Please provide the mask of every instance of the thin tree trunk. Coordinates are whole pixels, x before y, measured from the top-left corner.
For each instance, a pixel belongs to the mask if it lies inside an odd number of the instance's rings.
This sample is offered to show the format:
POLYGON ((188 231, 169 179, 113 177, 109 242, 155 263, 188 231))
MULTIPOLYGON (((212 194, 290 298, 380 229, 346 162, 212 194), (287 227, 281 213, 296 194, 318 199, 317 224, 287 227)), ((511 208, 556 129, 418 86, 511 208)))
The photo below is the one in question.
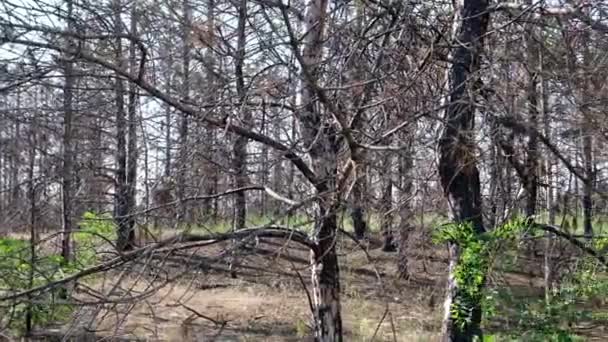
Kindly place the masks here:
MULTIPOLYGON (((165 136, 165 150, 164 171, 163 173, 166 178, 170 177, 172 164, 171 161, 171 152, 172 146, 171 129, 172 123, 171 125, 172 115, 171 110, 171 106, 165 103, 165 116, 164 120, 165 136)), ((166 63, 165 68, 165 93, 171 96, 172 92, 172 83, 173 61, 172 54, 170 49, 171 45, 169 41, 166 41, 164 47, 166 54, 165 59, 166 63)))
MULTIPOLYGON (((548 102, 546 90, 546 82, 544 76, 544 71, 543 67, 544 61, 544 56, 541 48, 538 52, 539 62, 540 105, 541 113, 543 119, 544 133, 547 139, 551 139, 550 119, 548 108, 548 102)), ((545 235, 544 265, 543 265, 545 297, 547 305, 550 304, 552 289, 553 266, 551 257, 553 249, 553 235, 547 232, 545 235)), ((546 209, 548 213, 548 222, 551 226, 555 224, 555 208, 553 194, 553 181, 551 157, 552 155, 547 148, 545 164, 547 189, 546 192, 546 209)))
MULTIPOLYGON (((243 70, 245 58, 245 33, 247 17, 247 0, 241 0, 238 7, 237 44, 235 66, 236 87, 237 95, 240 103, 244 103, 246 97, 243 70)), ((247 185, 247 151, 248 139, 243 136, 238 136, 235 140, 233 148, 234 159, 235 187, 240 188, 247 185)), ((247 209, 246 196, 246 192, 242 191, 235 194, 235 206, 234 229, 244 229, 246 222, 247 209)), ((251 114, 243 104, 242 109, 242 120, 246 125, 250 124, 251 114)))
MULTIPOLYGON (((177 216, 175 224, 176 228, 180 224, 184 223, 188 211, 185 203, 183 203, 183 199, 186 195, 186 186, 187 162, 189 146, 188 142, 189 138, 189 131, 190 119, 186 114, 182 114, 179 130, 180 147, 179 148, 179 157, 177 165, 177 198, 179 202, 177 210, 177 216)), ((191 56, 191 36, 190 31, 192 28, 192 8, 189 0, 182 0, 183 19, 182 32, 182 80, 181 91, 184 103, 190 103, 190 80, 191 72, 190 68, 191 56)))
MULTIPOLYGON (((218 172, 214 164, 216 145, 215 130, 207 128, 204 133, 210 148, 206 148, 203 153, 206 164, 205 172, 207 173, 204 188, 206 194, 216 193, 218 185, 218 172)), ((208 98, 212 98, 217 85, 215 74, 215 68, 216 62, 213 50, 209 47, 206 52, 208 63, 206 79, 209 91, 208 98)), ((207 0, 207 31, 211 39, 210 46, 213 44, 215 35, 215 0, 207 0)), ((212 221, 216 220, 218 199, 211 199, 203 201, 203 213, 212 221)))
MULTIPOLYGON (((399 204, 399 215, 400 219, 399 230, 400 237, 399 242, 399 246, 398 269, 397 276, 402 279, 409 279, 408 258, 409 237, 414 228, 411 222, 413 211, 411 201, 413 186, 412 171, 413 167, 412 148, 412 142, 409 141, 410 146, 400 157, 399 169, 400 185, 401 192, 400 193, 401 200, 399 204)), ((407 138, 411 141, 411 136, 407 138)))
MULTIPOLYGON (((526 42, 527 66, 528 70, 527 75, 527 96, 528 116, 529 124, 534 130, 538 130, 538 108, 539 104, 537 87, 538 79, 538 47, 536 41, 537 37, 535 35, 536 31, 532 25, 536 25, 536 22, 530 22, 526 30, 526 42)), ((527 194, 525 212, 525 216, 530 219, 536 214, 536 208, 538 188, 538 140, 536 134, 531 134, 528 138, 526 168, 524 184, 527 194)), ((531 5, 530 0, 528 0, 528 4, 531 5)))
MULTIPOLYGON (((115 75, 116 119, 116 171, 115 216, 118 227, 117 242, 117 248, 121 251, 125 251, 133 248, 135 240, 134 232, 129 228, 128 211, 128 194, 129 190, 127 182, 127 145, 126 141, 127 127, 124 104, 125 89, 123 79, 117 74, 115 75)), ((123 33, 121 15, 122 5, 121 0, 113 0, 114 22, 116 38, 115 41, 115 55, 118 65, 124 68, 122 41, 120 37, 123 33)))
MULTIPOLYGON (((35 162, 36 160, 37 142, 35 128, 35 122, 33 122, 30 128, 31 132, 28 141, 30 146, 29 163, 27 174, 29 205, 30 203, 30 215, 29 219, 30 235, 29 241, 30 245, 30 258, 29 262, 31 266, 29 271, 28 280, 28 287, 33 289, 34 283, 34 273, 36 269, 35 265, 37 261, 36 251, 37 239, 37 219, 36 190, 36 181, 34 177, 35 162)), ((34 297, 28 295, 27 307, 25 317, 25 335, 30 336, 34 328, 34 317, 32 309, 34 297)))
MULTIPOLYGON (((586 239, 591 239, 594 235, 592 222, 593 214, 593 201, 592 196, 595 177, 593 158, 593 138, 592 133, 593 123, 593 119, 590 115, 589 110, 589 105, 590 101, 589 90, 591 82, 587 76, 582 82, 582 92, 581 99, 582 105, 580 109, 583 117, 582 130, 583 137, 582 138, 583 160, 586 180, 583 183, 583 196, 582 201, 584 234, 586 239)), ((589 68, 593 62, 589 49, 589 33, 584 33, 585 45, 583 53, 583 68, 589 68)))
MULTIPOLYGON (((64 63, 64 73, 65 79, 63 93, 64 116, 63 129, 63 143, 62 194, 62 243, 61 254, 65 263, 71 259, 71 241, 73 210, 73 194, 74 160, 73 147, 72 143, 73 137, 72 127, 73 115, 73 92, 74 86, 73 63, 70 57, 66 56, 64 63)), ((73 4, 72 0, 67 0, 68 16, 68 31, 70 32, 74 29, 73 16, 73 4)), ((73 46, 73 39, 68 37, 68 44, 73 46)))
POLYGON ((380 224, 383 240, 382 251, 387 252, 394 252, 396 249, 393 232, 393 193, 392 166, 393 158, 392 153, 388 152, 385 152, 383 169, 381 170, 384 184, 381 197, 381 202, 379 208, 381 217, 380 224))
MULTIPOLYGON (((478 235, 485 231, 482 218, 481 192, 479 174, 476 164, 475 155, 476 151, 474 135, 475 110, 471 77, 478 77, 479 64, 483 46, 483 38, 486 34, 489 18, 487 0, 456 0, 454 9, 453 38, 457 43, 450 53, 453 62, 448 73, 447 105, 444 113, 445 126, 439 144, 439 175, 451 212, 451 219, 457 223, 471 224, 478 235)), ((454 273, 458 264, 460 252, 458 244, 449 242, 449 273, 445 304, 445 314, 442 327, 442 341, 472 341, 481 335, 481 303, 471 303, 470 316, 462 322, 457 322, 452 313, 454 304, 462 302, 463 298, 454 273)))
MULTIPOLYGON (((127 188, 127 213, 131 213, 135 212, 136 206, 137 175, 138 148, 137 143, 137 132, 138 120, 136 111, 138 102, 138 91, 136 86, 132 81, 129 85, 128 106, 128 146, 126 184, 127 188)), ((137 4, 138 0, 133 0, 132 5, 130 23, 130 33, 132 37, 137 37, 137 29, 138 11, 137 4)), ((138 67, 137 62, 136 45, 132 39, 129 48, 129 69, 132 74, 137 74, 138 67)), ((134 235, 135 221, 135 216, 129 216, 127 223, 130 235, 134 235)))
MULTIPOLYGON (((275 162, 273 170, 273 187, 276 191, 282 189, 283 185, 284 169, 283 159, 281 155, 275 152, 274 157, 275 162)), ((281 132, 283 123, 280 119, 280 115, 277 114, 274 119, 272 124, 273 128, 273 138, 278 141, 281 141, 281 132)), ((281 202, 276 201, 273 207, 273 216, 278 217, 281 213, 282 207, 281 202)))

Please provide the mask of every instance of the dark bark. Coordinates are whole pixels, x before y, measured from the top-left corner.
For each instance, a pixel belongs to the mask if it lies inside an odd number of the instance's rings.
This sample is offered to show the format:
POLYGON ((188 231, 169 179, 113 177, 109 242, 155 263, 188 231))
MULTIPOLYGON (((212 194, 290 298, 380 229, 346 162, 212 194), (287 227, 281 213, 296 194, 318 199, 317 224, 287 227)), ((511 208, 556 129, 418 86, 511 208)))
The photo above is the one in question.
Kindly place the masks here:
MULTIPOLYGON (((73 137, 72 123, 73 119, 73 90, 74 86, 73 63, 70 57, 67 57, 64 63, 64 73, 65 79, 63 91, 64 120, 63 125, 63 143, 62 194, 62 231, 61 255, 66 263, 71 259, 71 239, 73 211, 73 186, 74 168, 73 137)), ((71 0, 67 0, 68 14, 68 31, 70 32, 74 29, 73 16, 73 4, 71 0)), ((68 44, 73 45, 73 39, 68 37, 68 44)))
POLYGON ((383 239, 382 251, 387 252, 392 252, 396 251, 396 246, 394 241, 393 228, 392 200, 393 194, 393 183, 390 171, 391 162, 391 158, 387 156, 387 160, 384 162, 389 166, 385 166, 384 173, 385 179, 381 197, 380 210, 381 219, 380 227, 383 239))
MULTIPOLYGON (((127 189, 126 208, 126 213, 134 213, 136 206, 137 174, 138 151, 137 140, 137 134, 138 120, 136 111, 138 102, 138 88, 131 81, 129 84, 128 107, 128 131, 127 162, 126 185, 127 189)), ((130 24, 130 33, 133 37, 137 37, 137 31, 138 11, 137 4, 138 0, 133 0, 132 4, 130 24)), ((135 42, 131 41, 129 48, 129 70, 136 75, 138 67, 135 42)), ((127 219, 127 226, 133 242, 134 242, 135 217, 130 215, 127 219)))
MULTIPOLYGON (((238 6, 237 43, 236 59, 235 64, 236 89, 238 98, 242 104, 246 98, 246 92, 243 71, 245 56, 245 32, 247 17, 247 0, 241 0, 238 6)), ((235 187, 239 188, 247 185, 247 149, 248 139, 243 136, 237 136, 233 148, 234 159, 235 187)), ((241 229, 245 228, 247 211, 246 202, 246 192, 240 192, 235 195, 235 204, 234 229, 241 229)), ((242 120, 247 125, 251 119, 251 115, 247 108, 243 108, 243 115, 242 120)))
POLYGON ((357 174, 357 178, 353 186, 352 193, 352 199, 351 218, 353 223, 354 235, 356 239, 360 240, 364 238, 367 231, 368 230, 366 221, 365 220, 364 198, 365 192, 364 188, 365 182, 365 176, 363 167, 358 169, 362 171, 361 174, 357 174))
POLYGON ((322 60, 323 37, 326 23, 328 0, 313 0, 309 4, 305 18, 307 32, 302 53, 302 79, 306 81, 302 89, 301 97, 304 107, 298 118, 300 123, 303 143, 309 150, 313 168, 317 176, 313 183, 319 197, 317 204, 315 239, 319 247, 312 257, 312 270, 314 331, 315 341, 324 342, 342 341, 343 335, 340 308, 340 295, 339 270, 335 243, 337 231, 337 211, 339 207, 338 194, 336 193, 338 164, 337 155, 339 148, 337 133, 331 122, 327 122, 316 100, 317 95, 315 82, 320 78, 320 64, 322 60))
MULTIPOLYGON (((192 28, 192 8, 189 0, 182 0, 183 19, 182 30, 182 78, 181 91, 183 98, 183 103, 189 104, 191 88, 190 84, 191 70, 191 36, 190 32, 192 28)), ((189 149, 189 134, 190 118, 186 113, 182 113, 179 128, 179 139, 180 143, 178 160, 177 165, 176 195, 180 201, 186 196, 187 176, 189 149)), ((177 209, 176 226, 184 222, 186 218, 187 209, 185 204, 179 203, 177 209)))
POLYGON ((409 237, 414 228, 410 221, 413 215, 411 200, 413 188, 412 170, 413 166, 413 162, 411 146, 411 140, 410 143, 410 147, 400 158, 399 169, 401 196, 401 200, 399 210, 400 223, 399 224, 399 250, 397 276, 400 278, 405 279, 409 278, 408 260, 409 258, 409 237))
MULTIPOLYGON (((444 116, 445 124, 439 143, 439 172, 442 185, 450 208, 452 220, 457 223, 471 224, 475 232, 479 234, 485 231, 482 219, 481 191, 476 159, 476 149, 474 137, 475 101, 471 94, 474 89, 471 78, 476 77, 483 45, 483 38, 486 33, 489 19, 487 0, 459 0, 455 3, 454 31, 454 40, 460 42, 450 51, 453 63, 448 73, 448 85, 447 104, 444 116)), ((449 274, 445 306, 446 310, 442 328, 442 341, 472 341, 477 337, 481 337, 481 303, 473 303, 470 319, 462 324, 457 323, 450 312, 454 303, 460 301, 461 292, 456 281, 454 272, 459 259, 459 247, 457 243, 449 243, 449 274)))
POLYGON ((592 220, 593 214, 592 210, 593 206, 592 196, 594 179, 593 160, 593 152, 592 137, 590 132, 586 132, 583 138, 583 155, 586 178, 583 185, 583 193, 582 204, 583 214, 584 234, 586 238, 591 239, 593 236, 593 231, 592 220))
MULTIPOLYGON (((535 28, 531 26, 537 23, 531 21, 526 29, 526 49, 527 59, 526 63, 527 67, 527 105, 529 126, 538 131, 539 109, 538 92, 537 90, 539 65, 538 60, 539 47, 536 41, 535 28)), ((528 136, 527 155, 524 184, 527 194, 525 210, 525 217, 532 218, 536 213, 536 208, 538 193, 538 168, 539 164, 538 145, 538 139, 536 134, 531 134, 528 136)))
POLYGON ((312 281, 313 289, 315 326, 314 327, 315 341, 321 342, 332 341, 342 341, 342 325, 340 309, 340 282, 338 261, 335 247, 337 226, 337 217, 333 207, 319 224, 317 236, 318 248, 318 254, 313 253, 312 281))
MULTIPOLYGON (((116 73, 115 78, 116 127, 116 174, 115 207, 114 211, 118 228, 117 237, 117 248, 121 251, 126 251, 134 248, 135 238, 133 230, 129 226, 129 221, 127 217, 129 211, 128 194, 129 190, 127 182, 127 145, 126 140, 127 128, 124 97, 125 95, 125 88, 124 83, 120 76, 116 73)), ((116 62, 119 66, 124 67, 122 41, 119 37, 122 33, 122 22, 120 17, 122 8, 121 0, 113 0, 113 6, 115 33, 117 37, 115 40, 115 54, 116 62)))

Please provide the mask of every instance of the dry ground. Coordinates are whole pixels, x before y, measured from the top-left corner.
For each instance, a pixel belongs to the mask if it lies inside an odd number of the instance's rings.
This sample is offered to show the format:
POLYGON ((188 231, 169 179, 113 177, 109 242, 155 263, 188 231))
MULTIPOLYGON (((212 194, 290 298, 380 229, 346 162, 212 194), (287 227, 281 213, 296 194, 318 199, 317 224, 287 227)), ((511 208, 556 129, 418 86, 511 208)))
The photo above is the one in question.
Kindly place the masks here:
MULTIPOLYGON (((223 256, 218 263, 211 260, 231 246, 230 242, 189 251, 178 257, 146 260, 127 268, 106 273, 87 280, 76 289, 77 297, 88 302, 98 300, 91 290, 112 299, 115 303, 83 306, 75 312, 69 325, 61 327, 62 331, 80 329, 84 326, 97 332, 97 336, 107 336, 109 340, 184 341, 305 341, 310 339, 310 310, 304 286, 309 287, 308 252, 296 245, 275 240, 262 240, 256 247, 242 250, 236 258, 223 256), (233 260, 232 269, 227 260, 233 260)), ((407 280, 397 279, 396 274, 397 254, 380 252, 378 237, 372 238, 365 251, 345 236, 339 242, 342 283, 342 311, 347 341, 437 341, 443 311, 442 304, 446 264, 444 248, 431 245, 427 238, 417 237, 410 247, 410 267, 413 275, 407 280)), ((491 278, 491 283, 522 290, 527 295, 542 296, 540 264, 533 260, 524 267, 491 278)), ((607 340, 608 334, 602 326, 583 332, 592 340, 607 340)), ((497 320, 491 329, 501 330, 501 321, 497 320)))

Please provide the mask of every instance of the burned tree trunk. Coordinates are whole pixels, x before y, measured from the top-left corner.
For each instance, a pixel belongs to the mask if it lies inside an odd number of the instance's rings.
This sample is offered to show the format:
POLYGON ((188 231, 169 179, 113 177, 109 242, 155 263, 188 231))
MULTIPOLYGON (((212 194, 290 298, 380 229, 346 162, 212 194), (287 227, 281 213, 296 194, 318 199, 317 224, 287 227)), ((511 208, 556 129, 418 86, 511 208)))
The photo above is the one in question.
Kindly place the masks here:
MULTIPOLYGON (((135 241, 135 234, 129 226, 129 221, 127 217, 129 212, 129 190, 127 182, 127 145, 126 140, 127 130, 124 95, 125 97, 125 88, 124 83, 120 76, 116 73, 115 78, 116 131, 116 166, 115 209, 114 207, 115 219, 118 227, 117 240, 117 248, 121 251, 125 251, 133 248, 135 241)), ((122 5, 121 0, 114 0, 113 4, 115 35, 115 53, 116 63, 122 68, 124 68, 124 62, 122 42, 121 38, 122 34, 122 22, 121 15, 122 5)))
POLYGON ((408 251, 410 234, 414 229, 414 225, 410 222, 413 212, 412 208, 413 184, 412 173, 413 163, 411 141, 411 136, 408 136, 410 146, 400 157, 399 165, 400 187, 400 199, 398 212, 400 220, 399 227, 399 251, 397 275, 400 278, 405 279, 409 278, 408 259, 409 255, 408 251))
POLYGON ((382 251, 387 252, 394 252, 396 249, 393 232, 393 191, 392 168, 393 157, 389 151, 384 158, 384 163, 382 171, 384 177, 382 191, 379 208, 381 217, 380 222, 380 227, 383 239, 382 251))
MULTIPOLYGON (((527 25, 525 38, 527 59, 526 61, 527 67, 527 89, 526 93, 527 99, 529 125, 535 130, 538 130, 539 103, 538 98, 538 80, 539 76, 538 53, 539 49, 535 34, 536 30, 531 26, 536 24, 532 22, 527 25)), ((526 189, 527 195, 525 211, 525 216, 530 219, 536 214, 536 208, 538 193, 538 168, 539 164, 538 147, 538 139, 536 134, 530 134, 528 138, 524 185, 526 189)))
MULTIPOLYGON (((67 57, 64 63, 64 72, 65 80, 63 92, 64 117, 63 128, 63 143, 62 196, 62 228, 63 232, 62 241, 62 256, 65 262, 69 261, 71 257, 71 239, 73 211, 73 181, 74 171, 73 132, 72 126, 73 116, 73 97, 74 81, 73 62, 67 57)), ((73 5, 72 1, 67 1, 68 13, 68 32, 74 30, 73 5)), ((69 38, 67 43, 73 46, 73 39, 69 38)))
POLYGON ((319 197, 317 204, 315 239, 319 247, 311 254, 314 315, 314 332, 315 340, 325 342, 342 341, 342 326, 340 310, 340 296, 339 269, 336 250, 338 195, 336 192, 338 167, 337 158, 339 139, 329 115, 324 115, 320 104, 316 102, 316 83, 320 74, 319 65, 322 61, 323 37, 327 14, 328 0, 312 0, 309 5, 305 18, 306 26, 306 34, 302 51, 302 77, 306 82, 301 91, 301 97, 304 109, 299 117, 303 142, 309 149, 309 155, 317 177, 314 185, 319 197))
MULTIPOLYGON (((238 98, 242 104, 246 97, 246 92, 244 80, 243 70, 245 58, 245 32, 247 17, 247 0, 240 0, 238 8, 237 46, 235 66, 236 88, 238 98)), ((241 136, 237 136, 233 146, 235 181, 235 187, 240 188, 247 185, 247 147, 248 141, 247 137, 241 136)), ((246 192, 242 191, 235 194, 235 202, 234 229, 244 229, 246 222, 246 192)), ((243 109, 243 115, 242 120, 247 124, 251 119, 251 115, 245 106, 241 106, 243 109)))
MULTIPOLYGON (((445 125, 439 143, 439 172, 443 189, 451 212, 451 219, 456 223, 470 224, 478 235, 485 231, 482 218, 481 194, 479 174, 476 159, 476 149, 474 137, 475 109, 474 100, 472 93, 474 81, 478 70, 483 46, 483 38, 486 33, 489 19, 487 0, 459 0, 454 2, 453 40, 458 42, 450 52, 452 64, 448 72, 446 107, 444 114, 445 125)), ((459 259, 459 245, 455 242, 449 242, 449 274, 445 304, 445 313, 442 329, 442 341, 472 341, 481 335, 481 303, 473 303, 469 319, 458 323, 452 313, 455 304, 464 299, 462 290, 457 284, 455 272, 459 259)))
MULTIPOLYGON (((137 142, 137 132, 138 122, 136 109, 138 104, 138 89, 132 81, 129 85, 128 106, 128 123, 127 127, 128 133, 127 151, 126 190, 127 196, 126 200, 127 206, 127 213, 134 213, 136 206, 137 176, 138 149, 137 142)), ((130 33, 132 37, 137 37, 137 31, 138 9, 137 4, 139 0, 133 0, 131 6, 130 33)), ((129 69, 132 74, 137 74, 138 70, 136 48, 135 42, 132 40, 129 47, 129 69)), ((135 217, 130 215, 127 219, 127 226, 129 230, 129 234, 133 236, 135 227, 135 217)))

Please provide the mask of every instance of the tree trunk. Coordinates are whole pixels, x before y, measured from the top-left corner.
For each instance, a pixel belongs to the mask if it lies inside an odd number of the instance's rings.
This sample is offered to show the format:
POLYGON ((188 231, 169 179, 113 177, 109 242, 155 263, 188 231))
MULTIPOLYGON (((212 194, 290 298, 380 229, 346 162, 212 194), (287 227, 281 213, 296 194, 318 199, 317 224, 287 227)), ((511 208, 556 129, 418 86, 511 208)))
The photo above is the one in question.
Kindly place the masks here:
MULTIPOLYGON (((446 107, 444 115, 445 125, 439 144, 439 175, 450 208, 451 219, 456 223, 472 224, 475 232, 479 234, 485 231, 482 219, 481 192, 479 174, 477 167, 474 133, 475 113, 475 100, 471 94, 474 90, 470 78, 478 77, 479 64, 483 46, 483 38, 486 33, 489 19, 487 0, 456 0, 454 9, 453 38, 457 43, 449 54, 453 62, 448 73, 446 107)), ((470 316, 460 325, 452 314, 453 305, 463 299, 455 277, 455 272, 459 259, 459 246, 455 243, 449 243, 449 273, 445 304, 445 314, 442 327, 442 341, 472 341, 477 337, 481 337, 481 303, 472 303, 470 316)))
MULTIPOLYGON (((413 214, 411 199, 413 195, 413 181, 412 176, 413 162, 411 141, 409 141, 410 145, 408 149, 400 156, 399 171, 401 193, 400 194, 401 200, 399 204, 399 215, 400 219, 399 228, 399 246, 398 269, 397 276, 402 279, 409 279, 408 258, 409 237, 414 228, 411 222, 413 214)), ((411 140, 410 136, 407 140, 411 140)))
MULTIPOLYGON (((247 0, 241 0, 238 9, 237 44, 235 67, 236 87, 237 95, 239 102, 243 103, 246 98, 246 92, 243 73, 245 54, 245 32, 247 17, 247 0)), ((233 148, 234 160, 235 182, 235 187, 239 188, 247 186, 247 149, 248 139, 243 136, 238 136, 235 140, 233 148)), ((246 222, 247 209, 246 197, 246 193, 242 191, 235 194, 235 206, 234 229, 244 229, 246 222)), ((251 115, 246 106, 241 105, 243 113, 242 121, 247 125, 250 123, 251 115)))
POLYGON ((302 103, 304 107, 299 117, 304 146, 308 146, 310 158, 318 180, 314 185, 319 197, 317 204, 316 226, 314 239, 318 244, 318 249, 312 254, 312 275, 314 315, 314 332, 315 340, 321 342, 342 341, 342 326, 340 310, 340 297, 339 270, 336 250, 338 195, 336 191, 338 142, 337 133, 331 123, 326 122, 319 104, 315 102, 316 95, 314 82, 318 81, 320 74, 319 66, 322 61, 324 34, 328 4, 328 0, 312 0, 309 4, 305 17, 306 29, 302 52, 303 64, 302 78, 305 82, 301 92, 302 103))
POLYGON ((365 220, 365 212, 363 204, 365 200, 365 188, 364 190, 366 179, 365 174, 365 170, 364 166, 359 166, 357 170, 361 172, 356 175, 357 177, 353 185, 352 194, 352 199, 351 218, 353 223, 354 235, 356 239, 360 240, 364 238, 367 231, 368 230, 366 221, 365 220))
POLYGON ((384 163, 382 170, 383 182, 384 183, 381 198, 381 202, 379 206, 380 216, 381 214, 380 224, 383 240, 382 251, 387 252, 394 252, 396 249, 393 232, 393 215, 392 211, 393 207, 393 191, 392 168, 393 157, 390 152, 385 152, 384 163))
MULTIPOLYGON (((138 147, 137 144, 137 134, 138 120, 136 111, 138 102, 138 89, 133 82, 129 83, 128 108, 128 129, 127 172, 126 176, 127 196, 126 200, 127 206, 126 210, 128 214, 135 212, 136 204, 137 176, 138 147)), ((131 40, 129 48, 129 69, 132 74, 137 74, 138 70, 137 55, 135 42, 131 40)), ((138 10, 137 6, 138 0, 133 0, 132 5, 130 23, 130 33, 132 37, 137 37, 137 32, 138 10)), ((128 216, 127 223, 130 235, 134 235, 135 221, 135 216, 128 216)))
MULTIPOLYGON (((536 131, 538 130, 538 111, 539 104, 537 87, 539 74, 538 55, 539 49, 536 34, 536 29, 532 26, 537 24, 532 20, 527 26, 525 39, 527 59, 526 63, 527 67, 527 104, 529 125, 536 131)), ((536 134, 532 134, 528 136, 527 153, 527 160, 526 160, 524 185, 526 189, 527 194, 525 210, 525 216, 530 220, 536 213, 536 208, 538 188, 538 140, 536 134)), ((528 5, 532 3, 528 0, 528 5)))
MULTIPOLYGON (((134 233, 129 226, 129 221, 127 217, 129 212, 128 194, 129 190, 127 182, 127 147, 126 143, 127 125, 125 115, 125 106, 124 102, 125 90, 124 83, 120 76, 116 73, 115 78, 116 124, 116 172, 115 215, 118 227, 117 242, 117 247, 119 251, 125 251, 134 248, 135 238, 134 233)), ((121 15, 122 5, 121 0, 113 0, 114 23, 116 36, 115 43, 115 56, 118 65, 124 68, 122 41, 120 37, 122 34, 122 24, 121 15)))
MULTIPOLYGON (((74 86, 73 63, 70 57, 66 56, 64 63, 64 73, 65 79, 63 93, 64 116, 63 129, 63 143, 62 194, 62 243, 61 254, 65 263, 71 259, 71 241, 73 210, 73 194, 74 158, 72 142, 73 136, 72 128, 73 112, 73 92, 74 86)), ((68 16, 68 31, 70 32, 74 29, 73 16, 73 1, 67 0, 68 16)), ((73 45, 73 39, 68 37, 68 45, 73 45)))
POLYGON ((314 327, 315 341, 320 342, 327 342, 342 341, 342 325, 340 309, 340 281, 338 260, 335 248, 337 225, 337 217, 333 207, 327 212, 322 211, 323 215, 321 217, 325 216, 319 224, 317 241, 319 245, 318 255, 313 253, 312 272, 312 279, 314 311, 313 313, 315 321, 314 327))
MULTIPOLYGON (((182 113, 179 129, 179 137, 180 141, 178 162, 177 165, 177 198, 179 202, 177 209, 177 215, 175 224, 175 228, 180 224, 184 223, 188 211, 185 203, 183 203, 183 199, 186 195, 187 160, 189 155, 189 131, 190 119, 187 114, 182 113)), ((190 31, 192 28, 192 8, 189 0, 182 0, 182 7, 183 14, 182 35, 182 78, 181 91, 184 103, 190 103, 190 80, 191 72, 190 68, 191 56, 191 36, 190 31)))

